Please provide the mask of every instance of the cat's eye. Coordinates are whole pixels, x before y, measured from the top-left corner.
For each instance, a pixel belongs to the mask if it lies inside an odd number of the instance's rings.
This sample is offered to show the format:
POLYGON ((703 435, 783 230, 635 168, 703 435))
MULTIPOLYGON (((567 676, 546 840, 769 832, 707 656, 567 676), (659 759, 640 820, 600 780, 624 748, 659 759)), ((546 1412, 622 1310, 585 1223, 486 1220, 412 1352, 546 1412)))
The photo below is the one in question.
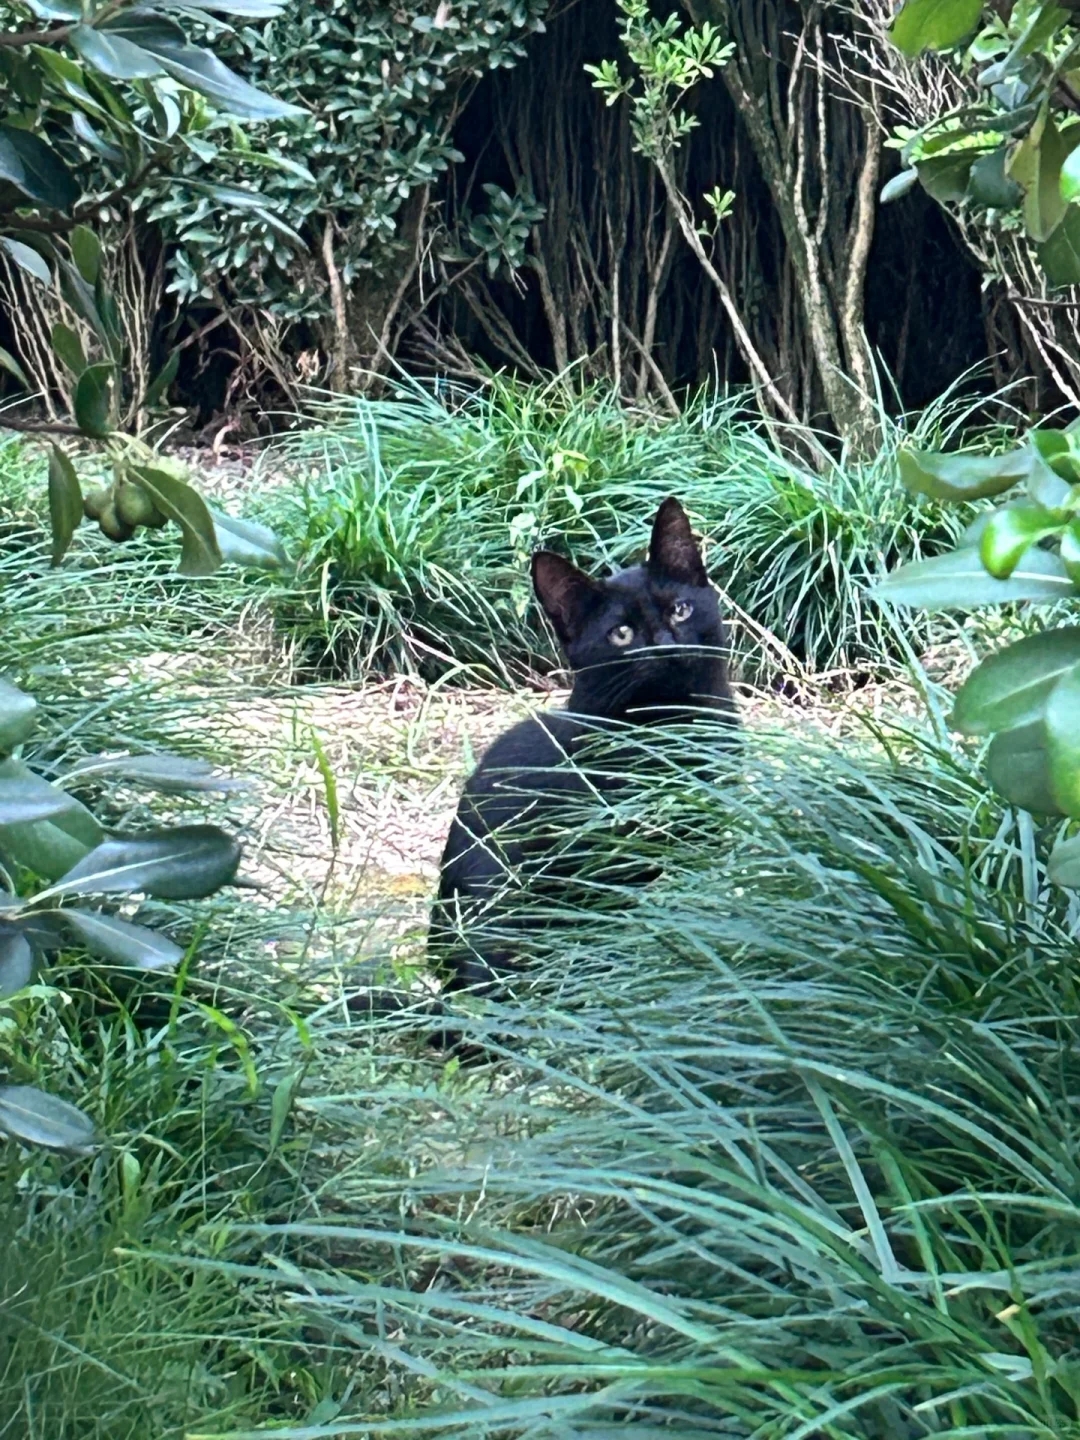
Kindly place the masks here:
POLYGON ((624 647, 630 644, 634 637, 634 631, 629 625, 621 624, 610 629, 607 637, 612 644, 618 647, 624 647))
POLYGON ((683 600, 678 600, 672 607, 669 613, 669 619, 674 623, 681 623, 687 620, 693 612, 693 606, 690 602, 683 600))

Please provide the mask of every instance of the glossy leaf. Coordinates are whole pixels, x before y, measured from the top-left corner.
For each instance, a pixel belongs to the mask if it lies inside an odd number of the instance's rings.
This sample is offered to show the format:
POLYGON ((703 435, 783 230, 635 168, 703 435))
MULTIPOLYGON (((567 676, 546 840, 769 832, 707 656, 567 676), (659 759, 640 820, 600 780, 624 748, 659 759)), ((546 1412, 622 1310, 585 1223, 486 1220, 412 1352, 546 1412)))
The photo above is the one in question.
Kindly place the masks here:
POLYGON ((271 569, 278 568, 287 563, 287 556, 280 540, 270 529, 254 522, 236 519, 211 508, 210 513, 214 524, 220 552, 224 560, 246 567, 271 569))
POLYGON ((63 812, 44 819, 0 827, 0 850, 10 863, 21 865, 49 882, 55 882, 104 840, 104 833, 91 811, 69 795, 69 806, 63 812))
POLYGON ((47 262, 35 249, 21 241, 8 236, 0 236, 0 244, 9 256, 19 267, 45 286, 51 285, 52 274, 47 262))
POLYGON ((1031 454, 1024 447, 998 456, 975 455, 960 453, 944 454, 907 449, 900 452, 898 461, 902 482, 911 493, 925 495, 936 500, 960 502, 995 496, 1008 490, 1028 476, 1031 466, 1031 454))
POLYGON ((92 438, 105 439, 111 434, 112 401, 112 389, 115 377, 115 367, 110 363, 104 362, 89 366, 78 378, 73 398, 74 417, 81 431, 92 438))
POLYGON ((1030 548, 1040 540, 1059 531, 1063 527, 1053 512, 1033 503, 1020 503, 1006 506, 994 512, 987 523, 980 540, 979 555, 987 571, 998 580, 1007 580, 1030 548))
POLYGON ((155 57, 122 35, 109 35, 106 30, 79 24, 73 28, 70 39, 73 47, 89 67, 113 79, 127 81, 152 78, 163 74, 163 67, 155 57))
POLYGON ((172 969, 183 959, 184 951, 169 939, 145 927, 135 925, 111 915, 74 908, 66 908, 60 912, 63 921, 92 954, 115 964, 150 971, 172 969))
POLYGON ((968 198, 989 209, 1013 209, 1022 199, 1022 190, 1006 173, 1007 146, 1003 146, 981 156, 972 164, 968 184, 968 198))
POLYGON ((51 562, 54 566, 59 565, 71 542, 75 531, 83 520, 83 503, 80 485, 71 461, 61 448, 54 443, 50 448, 48 472, 48 495, 52 541, 51 562))
POLYGON ((282 13, 285 7, 280 0, 184 0, 187 8, 217 13, 239 18, 273 18, 282 13))
POLYGON ((901 171, 886 183, 880 192, 879 203, 883 205, 893 202, 905 195, 918 183, 919 179, 918 171, 914 168, 908 168, 901 171))
POLYGON ((67 895, 144 893, 158 898, 178 900, 203 898, 215 892, 234 878, 242 854, 238 842, 214 825, 192 825, 105 841, 58 881, 55 892, 67 895))
POLYGON ((214 573, 223 561, 213 520, 205 502, 191 486, 159 467, 132 465, 132 472, 150 495, 158 510, 176 523, 182 531, 183 539, 179 573, 190 576, 206 576, 214 573))
POLYGON ((69 211, 79 198, 80 188, 65 164, 46 143, 35 134, 6 124, 0 124, 0 180, 7 181, 31 201, 59 211, 69 211))
POLYGON ((80 275, 87 285, 95 287, 100 277, 101 241, 91 228, 85 225, 76 225, 70 235, 70 247, 73 261, 80 275))
POLYGON ((956 47, 974 31, 981 17, 982 0, 906 0, 890 29, 890 37, 897 46, 908 55, 917 55, 925 49, 944 50, 956 47))
POLYGON ((958 203, 966 198, 972 169, 978 153, 969 149, 952 153, 919 158, 915 163, 920 182, 928 194, 940 204, 958 203))
POLYGON ((1053 815, 1061 813, 1052 779, 1045 723, 1040 719, 1027 725, 997 733, 991 741, 987 755, 987 772, 994 789, 1009 803, 1039 815, 1053 815))
POLYGON ((30 943, 19 929, 0 921, 0 998, 7 998, 26 987, 32 981, 34 969, 34 957, 30 943))
POLYGON ((76 378, 88 367, 81 341, 76 331, 62 322, 57 322, 52 327, 50 336, 53 350, 62 362, 76 378))
POLYGON ((88 1153, 95 1147, 95 1128, 90 1118, 74 1106, 33 1086, 0 1086, 0 1133, 17 1140, 50 1148, 88 1153))
POLYGON ((1046 741, 1053 793, 1061 812, 1080 819, 1080 662, 1060 678, 1048 697, 1045 714, 1046 741))
POLYGON ((1076 835, 1067 840, 1059 840, 1048 857, 1047 876, 1051 883, 1068 888, 1080 889, 1080 835, 1076 835))
POLYGON ((980 736, 1030 723, 1043 715, 1049 695, 1062 677, 1080 663, 1080 627, 1062 627, 1026 637, 987 657, 975 668, 957 693, 950 724, 967 735, 980 736))
POLYGON ((75 803, 71 798, 28 770, 18 762, 7 759, 0 767, 0 827, 44 819, 61 814, 75 803))
POLYGON ((107 774, 134 784, 166 793, 209 792, 222 793, 245 788, 245 782, 216 774, 212 765, 202 760, 161 753, 141 755, 93 756, 79 762, 64 774, 66 784, 77 778, 107 774))
POLYGON ((1008 580, 999 580, 988 574, 977 552, 968 548, 930 559, 905 564, 871 588, 874 599, 892 604, 917 606, 929 610, 955 609, 968 610, 983 606, 1024 600, 1050 602, 1067 598, 1075 592, 1064 565, 1057 556, 1039 549, 1030 549, 1008 580))
POLYGON ((227 114, 255 120, 268 120, 305 115, 299 107, 282 102, 252 86, 231 71, 211 52, 189 45, 150 38, 140 38, 139 44, 158 60, 165 71, 179 82, 211 99, 227 114))
MULTIPOLYGON (((0 754, 9 751, 26 739, 35 727, 38 707, 35 699, 0 676, 0 754)), ((0 766, 0 776, 4 768, 0 766)))

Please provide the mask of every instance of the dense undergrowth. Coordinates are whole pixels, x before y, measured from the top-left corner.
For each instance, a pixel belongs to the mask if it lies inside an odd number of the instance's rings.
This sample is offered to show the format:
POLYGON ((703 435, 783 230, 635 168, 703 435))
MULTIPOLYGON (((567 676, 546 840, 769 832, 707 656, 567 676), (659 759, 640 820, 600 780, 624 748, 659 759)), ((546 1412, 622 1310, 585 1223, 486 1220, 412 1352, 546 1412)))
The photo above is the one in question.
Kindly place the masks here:
MULTIPOLYGON (((426 1046, 415 1018, 364 1022, 348 1011, 349 956, 331 972, 309 939, 339 920, 309 887, 280 908, 247 891, 173 917, 193 962, 178 977, 141 980, 137 1007, 124 986, 89 986, 73 953, 34 991, 0 1001, 0 1058, 8 1075, 63 1092, 96 1118, 105 1143, 90 1157, 0 1148, 0 1435, 58 1440, 427 1435, 478 1437, 726 1436, 855 1440, 958 1436, 1057 1437, 1080 1434, 1075 1017, 1078 902, 1044 881, 1049 835, 988 796, 975 754, 881 720, 847 739, 753 726, 739 756, 717 757, 706 735, 645 756, 641 783, 573 829, 661 863, 664 876, 645 893, 604 892, 604 912, 547 909, 527 975, 497 1012, 464 1004, 459 1022, 491 1060, 467 1067, 426 1046)), ((165 545, 122 552, 80 532, 68 567, 51 572, 39 542, 9 528, 0 542, 0 670, 52 699, 41 753, 58 764, 117 737, 134 748, 160 744, 227 763, 247 703, 292 672, 259 618, 286 595, 227 571, 201 585, 168 575, 165 545)), ((681 492, 693 432, 623 426, 613 441, 566 424, 554 441, 550 395, 537 401, 535 470, 572 450, 588 458, 583 480, 530 481, 549 506, 532 543, 580 522, 571 543, 614 562, 641 543, 653 495, 681 492), (670 440, 667 472, 628 455, 670 440), (617 472, 626 475, 626 510, 603 508, 617 472)), ((311 468, 324 445, 340 496, 362 487, 376 430, 385 477, 416 478, 416 426, 447 432, 443 479, 476 436, 474 408, 434 422, 418 400, 399 414, 373 405, 296 444, 295 463, 311 468)), ((818 620, 864 636, 844 565, 836 600, 814 581, 818 620)), ((366 618, 347 643, 420 662, 393 607, 376 647, 366 618)), ((473 473, 522 475, 502 441, 473 473)), ((751 453, 752 427, 718 410, 714 426, 751 453)), ((750 508, 741 532, 725 509, 724 532, 751 554, 750 508)), ((253 850, 266 825, 255 809, 238 817, 253 850)), ((9 516, 30 482, 11 472, 9 516)), ((485 630, 462 631, 482 659, 485 630)), ((882 505, 851 489, 875 522, 882 505)))
MULTIPOLYGON (((345 674, 407 670, 435 676, 463 665, 506 684, 557 664, 552 638, 536 619, 527 582, 527 556, 539 545, 556 543, 585 568, 601 571, 628 563, 644 550, 653 513, 666 495, 678 494, 707 540, 709 572, 728 597, 814 669, 881 666, 898 658, 897 642, 861 588, 887 567, 950 547, 966 517, 909 496, 895 481, 895 455, 906 432, 882 412, 883 444, 870 462, 830 455, 814 431, 786 432, 783 446, 746 413, 743 401, 700 395, 677 420, 630 414, 608 392, 575 390, 564 380, 539 390, 499 379, 478 393, 440 398, 411 385, 388 401, 354 400, 328 403, 316 427, 299 432, 269 457, 298 478, 262 511, 289 539, 301 562, 299 585, 278 594, 278 613, 314 665, 345 674)), ((955 396, 919 417, 914 434, 926 445, 962 431, 972 411, 955 396)), ((932 631, 920 621, 913 639, 925 645, 932 631)))

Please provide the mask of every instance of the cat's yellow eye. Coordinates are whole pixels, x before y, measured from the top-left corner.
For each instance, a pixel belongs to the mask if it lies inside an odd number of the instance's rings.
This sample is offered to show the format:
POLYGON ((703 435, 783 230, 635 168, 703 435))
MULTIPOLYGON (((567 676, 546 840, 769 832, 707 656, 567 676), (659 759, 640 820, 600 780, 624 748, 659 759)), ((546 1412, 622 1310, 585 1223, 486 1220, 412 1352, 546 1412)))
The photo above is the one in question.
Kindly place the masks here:
POLYGON ((616 626, 608 632, 608 640, 617 647, 624 647, 630 644, 634 637, 634 630, 628 625, 622 624, 616 626))
POLYGON ((669 613, 669 619, 674 623, 681 623, 688 619, 693 612, 693 606, 690 602, 683 600, 679 600, 673 605, 669 613))

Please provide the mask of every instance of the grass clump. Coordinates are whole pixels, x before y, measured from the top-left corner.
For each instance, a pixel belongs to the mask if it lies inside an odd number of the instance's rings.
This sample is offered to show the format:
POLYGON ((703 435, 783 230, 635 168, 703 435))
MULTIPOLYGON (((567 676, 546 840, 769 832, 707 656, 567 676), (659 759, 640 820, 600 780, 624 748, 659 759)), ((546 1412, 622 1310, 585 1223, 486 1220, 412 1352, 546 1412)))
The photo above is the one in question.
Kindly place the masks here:
MULTIPOLYGON (((477 394, 442 400, 411 386, 385 402, 361 399, 328 403, 318 427, 294 435, 273 457, 299 477, 297 489, 265 500, 267 519, 286 535, 301 561, 301 587, 278 594, 279 614, 316 662, 348 674, 407 669, 431 676, 468 664, 506 683, 557 663, 551 637, 535 616, 528 587, 528 555, 539 545, 555 543, 586 568, 620 567, 642 553, 656 506, 669 494, 679 494, 708 543, 711 574, 731 598, 811 666, 880 665, 895 655, 895 642, 860 592, 866 581, 903 560, 948 548, 965 517, 908 496, 896 481, 895 455, 907 432, 883 417, 882 448, 869 462, 829 456, 813 432, 787 433, 783 450, 736 400, 699 396, 678 419, 633 414, 605 392, 573 390, 564 382, 534 388, 499 379, 477 394), (797 453, 816 455, 815 466, 796 458, 797 453)), ((970 417, 958 401, 948 399, 919 421, 917 439, 958 430, 970 417)))

